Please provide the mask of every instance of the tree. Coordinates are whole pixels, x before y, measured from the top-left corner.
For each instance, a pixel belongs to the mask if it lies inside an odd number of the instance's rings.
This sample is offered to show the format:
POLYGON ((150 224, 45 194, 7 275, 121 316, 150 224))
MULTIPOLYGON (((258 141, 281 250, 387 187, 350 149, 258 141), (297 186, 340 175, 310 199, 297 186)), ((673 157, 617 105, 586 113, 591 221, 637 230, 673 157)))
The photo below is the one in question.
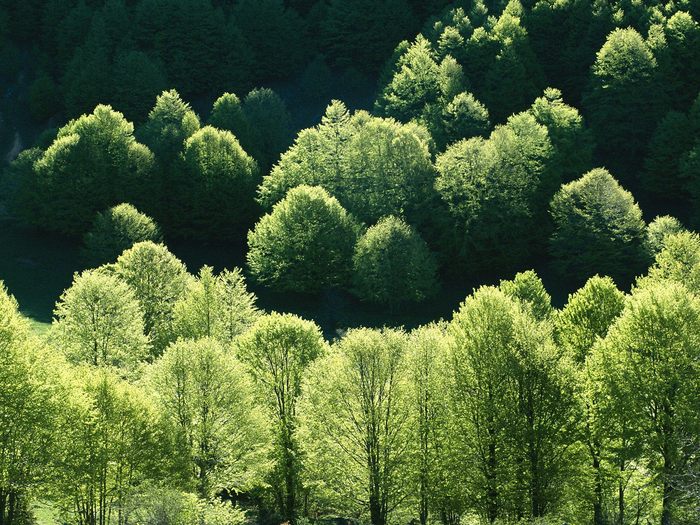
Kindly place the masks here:
POLYGON ((433 256, 425 242, 414 230, 401 219, 390 216, 382 219, 372 227, 358 240, 353 258, 353 283, 356 293, 363 299, 376 302, 395 304, 405 301, 421 301, 437 292, 438 284, 436 277, 437 266, 433 256))
POLYGON ((199 119, 188 104, 183 101, 177 91, 169 90, 159 95, 153 108, 149 113, 147 121, 138 131, 139 138, 153 150, 157 164, 157 174, 154 195, 150 196, 146 211, 154 215, 167 230, 170 226, 171 222, 175 222, 179 216, 175 213, 176 194, 174 177, 179 171, 176 166, 185 141, 200 129, 199 119))
POLYGON ((428 523, 430 515, 438 517, 442 523, 452 523, 465 512, 464 499, 456 474, 459 470, 456 466, 456 456, 450 437, 451 422, 448 400, 448 354, 450 341, 445 332, 446 325, 436 324, 419 328, 410 333, 406 358, 411 392, 408 408, 411 414, 411 471, 416 480, 418 514, 421 525, 428 523))
POLYGON ((149 380, 167 420, 173 431, 176 450, 184 464, 186 480, 194 484, 199 497, 210 498, 221 488, 237 491, 248 489, 261 475, 265 465, 262 459, 267 443, 267 438, 259 412, 254 408, 252 387, 240 363, 216 341, 206 338, 195 341, 181 339, 169 346, 161 357, 154 363, 149 380))
MULTIPOLYGON (((566 354, 573 360, 578 370, 580 388, 578 390, 580 406, 584 411, 580 432, 589 456, 593 480, 592 509, 594 525, 601 525, 605 523, 605 495, 607 491, 606 480, 607 476, 605 460, 610 458, 613 447, 612 441, 619 437, 628 438, 628 429, 619 426, 620 419, 611 414, 597 378, 599 371, 595 346, 607 336, 608 331, 623 311, 626 298, 609 277, 594 276, 587 281, 585 286, 570 296, 566 305, 555 318, 555 336, 558 343, 566 354)), ((628 458, 626 449, 623 454, 618 454, 616 465, 621 465, 623 469, 628 458)), ((620 487, 623 487, 623 481, 620 477, 620 487)))
POLYGON ((289 147, 292 137, 292 129, 291 116, 284 101, 270 88, 253 89, 243 100, 243 111, 248 124, 241 129, 239 139, 244 148, 252 157, 256 159, 265 174, 279 160, 280 154, 289 147))
POLYGON ((612 366, 607 368, 614 372, 617 362, 624 373, 609 378, 611 382, 621 380, 626 396, 619 400, 639 426, 638 434, 643 440, 649 463, 662 490, 661 524, 666 525, 673 523, 678 496, 673 480, 689 457, 681 442, 684 435, 696 435, 700 427, 700 421, 697 416, 700 404, 698 378, 698 355, 700 327, 700 304, 697 298, 680 284, 661 280, 635 290, 618 322, 611 328, 601 350, 612 366))
POLYGON ((61 435, 61 463, 58 469, 57 487, 59 508, 69 515, 72 522, 104 525, 115 522, 123 522, 123 507, 128 494, 133 488, 165 471, 167 462, 160 447, 161 434, 155 407, 139 388, 119 378, 112 371, 78 367, 73 374, 70 404, 70 422, 61 435))
POLYGON ((551 297, 546 290, 542 281, 534 271, 518 272, 512 280, 503 280, 500 282, 499 289, 513 300, 520 302, 523 309, 531 313, 534 318, 540 321, 544 321, 550 319, 554 311, 551 302, 551 297))
POLYGON ((585 126, 582 118, 576 109, 563 103, 561 91, 553 88, 547 88, 542 97, 537 98, 529 110, 539 124, 543 125, 547 128, 554 151, 553 162, 562 182, 567 183, 577 178, 592 168, 593 140, 591 133, 585 126))
POLYGON ((72 285, 63 293, 56 306, 55 315, 56 320, 52 329, 57 341, 70 360, 75 363, 86 363, 95 366, 113 366, 133 368, 148 356, 148 339, 144 334, 143 314, 131 289, 118 279, 98 270, 89 270, 75 275, 72 285))
POLYGON ((645 248, 649 259, 653 261, 658 253, 661 252, 664 247, 667 236, 679 233, 685 230, 682 224, 674 217, 666 215, 664 216, 657 216, 647 227, 647 234, 645 242, 645 248))
POLYGON ((528 255, 534 243, 540 241, 546 220, 539 213, 559 183, 549 168, 552 149, 546 128, 537 123, 531 115, 524 113, 510 118, 508 124, 495 128, 488 140, 478 137, 458 142, 437 158, 436 165, 439 175, 436 182, 436 188, 447 207, 453 227, 454 250, 475 270, 509 269, 528 255))
POLYGON ((308 470, 309 482, 315 486, 324 508, 330 508, 337 512, 365 516, 374 525, 385 525, 409 490, 408 453, 409 413, 406 409, 409 395, 404 359, 406 336, 401 331, 388 330, 353 329, 335 345, 327 356, 317 361, 309 371, 303 407, 304 443, 309 466, 308 470))
POLYGON ((657 83, 657 62, 647 44, 634 28, 615 30, 609 34, 605 43, 598 53, 592 69, 588 91, 584 98, 584 106, 598 145, 599 151, 606 163, 614 172, 630 177, 639 166, 645 148, 663 108, 663 98, 657 83))
POLYGON ((224 93, 214 102, 208 122, 208 124, 218 129, 229 131, 235 135, 240 141, 240 137, 246 134, 248 123, 240 99, 236 94, 230 93, 224 93))
POLYGON ((281 200, 289 189, 302 184, 321 186, 332 195, 351 213, 361 221, 373 223, 383 216, 405 214, 410 224, 424 222, 430 213, 433 195, 434 169, 431 161, 428 135, 424 129, 414 124, 401 125, 392 120, 376 118, 363 111, 350 115, 343 102, 333 101, 328 107, 320 125, 300 132, 293 146, 285 153, 269 175, 265 177, 259 191, 259 201, 266 209, 281 200))
POLYGON ((185 141, 180 171, 172 189, 178 213, 173 215, 170 222, 174 234, 210 238, 229 238, 236 230, 246 227, 254 213, 254 191, 258 181, 258 165, 241 147, 237 139, 229 132, 206 126, 195 133, 185 141))
POLYGON ((694 293, 700 293, 700 236, 693 232, 683 231, 665 237, 661 251, 656 254, 655 261, 649 270, 648 276, 640 279, 640 283, 647 281, 670 280, 681 284, 694 293))
POLYGON ((258 387, 261 401, 273 430, 274 438, 273 460, 274 464, 271 474, 271 481, 277 506, 285 520, 295 521, 302 506, 301 462, 297 431, 297 401, 301 393, 302 381, 309 366, 326 352, 326 344, 318 327, 314 323, 289 314, 284 315, 273 313, 259 319, 252 328, 235 341, 236 354, 245 364, 258 387))
POLYGON ((196 280, 189 281, 186 291, 175 304, 173 308, 173 325, 176 336, 189 339, 212 338, 224 345, 230 344, 236 337, 245 332, 252 326, 259 316, 255 303, 255 295, 248 292, 241 270, 237 268, 231 271, 225 270, 215 276, 211 267, 203 266, 196 280))
POLYGON ((491 127, 487 108, 480 102, 470 92, 464 92, 455 96, 442 111, 442 125, 446 139, 446 145, 451 145, 463 139, 478 136, 485 136, 491 127))
POLYGON ((28 324, 19 314, 16 301, 0 283, 0 382, 3 386, 0 395, 0 523, 11 525, 24 523, 24 514, 29 508, 32 494, 47 487, 46 482, 51 476, 54 456, 58 451, 56 443, 61 423, 60 413, 64 408, 64 391, 58 371, 63 363, 30 336, 28 324))
POLYGON ((274 206, 272 212, 262 217, 248 236, 249 250, 247 260, 252 275, 258 282, 284 290, 315 292, 327 287, 344 285, 349 281, 352 264, 352 252, 360 229, 353 217, 346 212, 336 199, 319 187, 300 186, 289 191, 286 197, 274 206))
POLYGON ((107 268, 131 288, 143 314, 145 332, 151 342, 154 355, 160 355, 170 341, 174 340, 172 323, 173 319, 173 310, 176 303, 184 294, 190 277, 183 263, 167 250, 165 246, 148 241, 138 243, 121 255, 114 264, 107 268))
POLYGON ((32 222, 47 229, 73 235, 82 234, 87 230, 96 213, 121 202, 138 202, 150 184, 153 156, 150 150, 135 140, 133 134, 133 125, 125 120, 122 114, 114 111, 108 106, 99 105, 91 115, 84 115, 61 128, 55 141, 34 164, 38 208, 32 222))
POLYGON ((456 440, 461 462, 473 462, 476 468, 464 473, 464 482, 474 497, 474 510, 490 523, 511 513, 532 518, 542 517, 554 510, 558 503, 557 480, 567 466, 566 450, 573 439, 567 428, 574 416, 573 379, 566 360, 552 343, 549 326, 535 319, 497 288, 485 287, 478 290, 464 302, 447 329, 453 340, 450 353, 450 395, 456 423, 452 439, 456 440), (517 494, 527 494, 525 501, 517 494))
POLYGON ((563 275, 569 275, 580 282, 597 273, 604 274, 627 281, 640 269, 643 262, 643 243, 646 234, 641 212, 630 193, 623 189, 619 184, 605 169, 599 168, 589 172, 577 180, 563 186, 551 201, 550 211, 555 227, 550 242, 551 250, 555 258, 558 271, 563 275))
POLYGON ((136 208, 129 204, 123 203, 97 214, 90 230, 84 237, 83 254, 87 261, 94 266, 114 261, 124 251, 130 248, 137 242, 150 241, 157 243, 162 242, 160 227, 148 216, 139 212, 136 208))

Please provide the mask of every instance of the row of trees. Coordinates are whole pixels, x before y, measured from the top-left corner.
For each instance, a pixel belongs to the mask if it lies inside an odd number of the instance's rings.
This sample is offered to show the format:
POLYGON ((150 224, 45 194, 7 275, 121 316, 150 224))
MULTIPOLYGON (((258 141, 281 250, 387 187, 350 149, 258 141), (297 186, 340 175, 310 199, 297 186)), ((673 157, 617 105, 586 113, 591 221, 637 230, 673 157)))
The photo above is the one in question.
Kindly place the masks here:
MULTIPOLYGON (((207 126, 200 128, 199 118, 174 90, 161 94, 145 125, 137 130, 119 113, 104 105, 62 128, 47 150, 27 149, 12 165, 7 176, 15 189, 14 208, 28 223, 68 234, 86 234, 91 247, 94 264, 110 261, 136 241, 162 239, 157 224, 124 209, 106 210, 115 203, 129 202, 155 219, 168 238, 231 239, 249 229, 249 270, 257 282, 284 290, 315 292, 333 286, 353 287, 362 298, 383 302, 419 301, 435 289, 436 261, 450 261, 450 268, 474 275, 519 269, 539 252, 549 251, 560 274, 578 285, 596 273, 608 274, 626 284, 647 267, 654 254, 647 242, 649 231, 636 202, 605 169, 593 167, 593 141, 578 112, 563 102, 559 91, 550 88, 525 111, 512 116, 485 136, 463 137, 436 155, 436 144, 424 124, 372 116, 363 110, 352 113, 340 101, 331 102, 318 126, 304 130, 266 176, 259 176, 285 146, 289 117, 280 99, 270 90, 254 90, 242 101, 230 93, 216 100, 207 126), (112 246, 105 246, 107 233, 113 237, 112 246), (130 243, 122 238, 131 230, 130 243), (255 224, 261 210, 267 213, 255 224)), ((688 145, 660 133, 653 149, 665 159, 664 145, 674 150, 688 145)), ((700 102, 696 101, 687 117, 679 114, 688 129, 694 126, 700 102)), ((681 165, 692 167, 693 149, 681 154, 681 165)), ((688 193, 694 196, 695 178, 686 172, 688 193)))
POLYGON ((258 312, 238 270, 214 275, 207 266, 194 278, 161 244, 138 243, 111 264, 78 274, 57 304, 54 324, 44 340, 33 336, 5 289, 0 294, 0 376, 3 385, 0 407, 0 517, 5 525, 28 522, 36 501, 50 502, 66 522, 86 524, 133 523, 243 523, 245 512, 297 522, 341 515, 380 525, 417 520, 421 523, 592 523, 695 523, 699 517, 696 484, 700 403, 700 298, 700 236, 682 231, 659 236, 661 248, 648 274, 626 296, 609 277, 593 277, 557 311, 535 272, 525 272, 497 286, 481 287, 466 299, 452 319, 406 332, 400 329, 352 329, 329 345, 316 325, 293 315, 258 312))

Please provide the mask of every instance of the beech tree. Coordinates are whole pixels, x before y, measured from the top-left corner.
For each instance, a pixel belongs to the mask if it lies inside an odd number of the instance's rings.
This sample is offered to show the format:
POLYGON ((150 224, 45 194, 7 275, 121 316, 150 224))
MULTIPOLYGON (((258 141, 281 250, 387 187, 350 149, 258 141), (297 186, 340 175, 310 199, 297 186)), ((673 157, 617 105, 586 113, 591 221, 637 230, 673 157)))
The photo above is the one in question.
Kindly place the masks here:
POLYGON ((149 149, 135 141, 133 134, 133 125, 125 120, 122 114, 100 104, 91 115, 84 115, 60 129, 55 141, 34 164, 36 181, 34 188, 37 193, 35 215, 31 221, 47 229, 71 235, 82 234, 88 229, 96 213, 121 202, 139 202, 150 185, 153 156, 149 149))
POLYGON ((346 209, 360 220, 373 223, 384 215, 401 215, 403 211, 411 224, 423 221, 430 215, 430 203, 434 173, 428 145, 429 138, 425 130, 413 124, 401 125, 392 120, 376 118, 363 111, 351 115, 342 102, 334 101, 328 107, 320 125, 300 132, 293 146, 285 153, 269 175, 265 177, 259 191, 259 201, 267 209, 282 199, 288 190, 301 184, 320 186, 337 199, 346 209))
MULTIPOLYGON (((684 447, 683 436, 698 434, 700 421, 697 416, 700 403, 698 379, 698 355, 700 327, 700 304, 697 298, 680 284, 661 280, 635 290, 618 322, 611 328, 605 340, 602 350, 614 364, 618 360, 623 374, 611 377, 610 381, 623 381, 625 397, 620 399, 630 417, 639 427, 638 431, 662 494, 661 525, 673 524, 679 495, 672 481, 688 458, 688 450, 684 447)), ((614 374, 615 365, 608 368, 614 374)))
POLYGON ((93 266, 115 261, 122 252, 132 247, 136 243, 146 241, 158 243, 162 242, 160 227, 148 216, 139 212, 135 207, 129 204, 123 203, 97 214, 94 220, 92 227, 85 235, 83 251, 84 257, 93 266))
POLYGON ((273 207, 272 212, 262 217, 254 229, 249 232, 248 239, 249 250, 247 258, 251 273, 258 282, 284 290, 316 292, 326 287, 345 285, 349 281, 352 265, 352 252, 360 227, 349 213, 321 187, 300 186, 290 190, 284 199, 273 207))
POLYGON ((373 226, 358 240, 353 258, 353 283, 355 291, 361 299, 390 304, 397 304, 403 301, 420 301, 437 292, 436 263, 433 256, 425 242, 410 226, 400 219, 393 217, 385 217, 373 226))
POLYGON ((268 440, 260 413, 254 406, 252 386, 240 363, 216 341, 206 338, 194 341, 182 339, 170 345, 154 364, 149 376, 149 382, 156 395, 156 399, 173 431, 174 445, 184 470, 185 479, 193 485, 200 497, 208 499, 221 489, 237 491, 246 490, 264 474, 264 457, 268 440))
POLYGON ((406 336, 402 332, 390 330, 353 329, 331 349, 327 356, 317 361, 309 370, 302 413, 304 450, 308 460, 308 477, 323 508, 331 508, 335 511, 365 516, 373 525, 386 525, 410 487, 408 461, 410 417, 407 408, 409 394, 404 359, 406 336))
POLYGON ((247 226, 254 213, 254 191, 258 181, 258 165, 243 149, 235 137, 230 132, 218 130, 208 126, 201 129, 188 138, 184 143, 179 173, 172 189, 178 213, 171 218, 171 226, 176 234, 182 236, 196 236, 200 238, 228 238, 235 232, 247 226))
POLYGON ((272 313, 259 319, 250 330, 235 341, 236 354, 245 364, 258 387, 260 400, 263 405, 274 434, 272 455, 273 467, 270 480, 277 507, 284 518, 291 521, 296 519, 302 506, 302 485, 301 480, 302 464, 297 433, 297 401, 301 394, 302 382, 307 370, 317 358, 322 357, 326 351, 326 344, 319 329, 314 323, 289 314, 272 313))
POLYGON ((65 390, 62 386, 60 368, 66 364, 30 336, 28 324, 19 314, 17 303, 0 283, 0 381, 2 388, 0 395, 0 476, 0 522, 9 525, 23 524, 30 513, 31 497, 38 491, 48 489, 47 481, 54 473, 54 460, 60 449, 56 444, 62 421, 61 414, 65 409, 65 390))
POLYGON ((550 241, 550 246, 560 272, 582 281, 597 273, 607 274, 627 282, 641 269, 643 262, 643 244, 646 233, 641 211, 630 193, 621 187, 617 181, 605 169, 599 168, 589 172, 579 179, 563 186, 552 199, 550 210, 555 228, 550 241))
POLYGON ((135 244, 131 249, 124 252, 108 270, 130 287, 143 313, 144 329, 151 342, 153 355, 159 355, 174 337, 172 331, 173 311, 175 304, 184 294, 190 277, 183 263, 162 245, 148 241, 135 244))
POLYGON ((59 346, 70 360, 76 363, 86 363, 95 366, 115 366, 131 368, 147 357, 149 348, 148 339, 144 334, 143 314, 134 293, 126 284, 115 277, 98 270, 90 270, 75 275, 72 286, 64 292, 56 306, 53 333, 59 346))
POLYGON ((224 270, 216 276, 210 266, 203 266, 196 279, 188 281, 186 290, 173 307, 173 324, 176 337, 195 339, 207 337, 212 338, 225 345, 230 343, 238 336, 247 330, 260 316, 255 304, 256 299, 254 294, 248 292, 241 270, 237 268, 231 271, 224 270))

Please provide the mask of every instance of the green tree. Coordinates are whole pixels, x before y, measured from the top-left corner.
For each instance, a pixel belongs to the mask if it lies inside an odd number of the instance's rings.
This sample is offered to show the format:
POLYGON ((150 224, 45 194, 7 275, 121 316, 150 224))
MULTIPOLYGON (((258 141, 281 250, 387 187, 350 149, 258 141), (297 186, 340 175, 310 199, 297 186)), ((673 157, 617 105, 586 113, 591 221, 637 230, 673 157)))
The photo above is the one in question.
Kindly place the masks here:
POLYGON ((116 278, 98 270, 90 270, 75 275, 72 285, 63 293, 56 306, 55 313, 56 321, 51 329, 59 346, 70 360, 76 363, 86 363, 96 366, 115 366, 133 368, 142 360, 148 356, 148 339, 144 334, 144 324, 142 311, 132 291, 127 285, 116 278))
POLYGON ((605 460, 610 457, 613 446, 610 439, 626 432, 618 432, 619 427, 604 417, 609 412, 597 376, 599 370, 594 348, 606 335, 609 329, 624 310, 625 296, 609 277, 594 276, 587 281, 585 286, 570 296, 566 305, 555 318, 555 333, 557 341, 567 355, 572 358, 578 369, 580 387, 578 393, 581 405, 585 412, 585 416, 582 420, 581 435, 589 456, 593 480, 592 499, 593 525, 605 524, 606 494, 609 488, 605 481, 609 476, 606 470, 605 460))
POLYGON ((175 446, 186 471, 186 479, 195 485, 199 497, 209 498, 222 488, 237 491, 249 489, 259 478, 264 468, 263 456, 268 442, 260 414, 254 405, 252 387, 240 363, 216 341, 206 338, 195 341, 182 339, 168 347, 165 352, 154 364, 149 376, 149 381, 156 395, 156 399, 174 433, 175 446))
POLYGON ((121 202, 138 202, 150 185, 153 156, 149 149, 136 141, 133 135, 133 125, 125 120, 122 114, 114 111, 108 106, 98 106, 92 114, 83 116, 61 128, 55 141, 34 164, 38 207, 33 222, 44 228, 72 235, 85 233, 96 213, 121 202))
POLYGON ((396 330, 353 329, 334 346, 329 354, 315 363, 309 372, 303 407, 303 432, 309 482, 313 484, 322 507, 346 514, 361 515, 373 525, 386 525, 410 489, 410 476, 408 470, 409 430, 410 421, 407 406, 410 396, 404 359, 406 335, 396 330))
POLYGON ((237 230, 245 228, 253 216, 254 208, 254 193, 258 180, 258 167, 255 161, 243 150, 235 137, 229 132, 206 126, 195 133, 185 141, 179 174, 172 190, 174 194, 177 214, 172 214, 170 224, 174 234, 210 238, 228 238, 237 230))
POLYGON ((445 107, 442 111, 442 126, 445 136, 445 145, 451 145, 463 139, 478 136, 485 136, 491 128, 488 111, 486 107, 474 97, 471 93, 464 92, 455 96, 445 107))
POLYGON ((271 473, 271 484, 277 507, 285 520, 295 521, 302 507, 301 462, 297 431, 297 401, 301 393, 302 382, 308 367, 326 352, 326 344, 318 327, 314 323, 289 314, 272 313, 259 319, 250 330, 235 341, 236 354, 246 365, 259 389, 261 402, 264 407, 274 435, 274 447, 272 451, 274 466, 271 473))
POLYGON ((143 313, 144 329, 151 342, 154 355, 160 355, 170 341, 174 339, 172 322, 174 306, 186 291, 190 277, 183 263, 172 254, 165 246, 148 241, 138 243, 121 255, 108 269, 131 288, 143 313))
POLYGON ((137 242, 150 241, 157 243, 162 242, 160 228, 151 218, 139 212, 136 208, 129 204, 120 204, 97 214, 91 228, 84 238, 83 254, 89 264, 95 266, 114 261, 124 251, 130 248, 137 242))
POLYGON ((592 168, 593 142, 591 133, 585 126, 582 118, 577 110, 563 102, 561 93, 558 89, 547 88, 542 97, 536 99, 529 111, 535 118, 538 123, 546 127, 554 150, 553 163, 560 174, 559 178, 564 183, 574 180, 592 168))
POLYGON ((373 223, 383 216, 405 214, 410 224, 415 224, 429 216, 433 192, 434 170, 431 160, 428 134, 424 129, 414 124, 401 125, 392 120, 376 118, 363 111, 351 115, 342 102, 334 101, 329 105, 319 126, 301 131, 292 147, 283 154, 280 161, 264 179, 259 191, 259 200, 264 207, 269 208, 284 197, 288 190, 301 184, 321 186, 337 199, 346 209, 360 220, 373 223))
POLYGON ((353 258, 353 286, 359 297, 366 300, 383 303, 396 304, 406 301, 420 301, 436 293, 439 285, 436 276, 437 265, 434 258, 425 242, 414 230, 401 219, 390 216, 382 219, 372 227, 358 240, 353 258))
POLYGON ((53 460, 58 451, 56 444, 61 422, 60 414, 64 408, 64 391, 59 372, 62 362, 31 338, 27 322, 20 316, 16 302, 0 283, 0 385, 0 462, 0 523, 11 525, 24 524, 22 511, 28 509, 33 495, 47 488, 46 482, 52 475, 53 460))
POLYGON ((406 358, 411 392, 408 408, 411 414, 412 429, 411 438, 411 471, 416 480, 418 514, 421 525, 429 522, 432 516, 439 518, 442 523, 452 523, 465 512, 464 499, 456 474, 458 470, 455 451, 450 436, 451 422, 448 400, 448 354, 450 341, 445 332, 446 325, 436 324, 419 328, 410 333, 406 358))
POLYGON ((176 212, 175 178, 179 171, 176 164, 179 160, 179 155, 183 148, 185 141, 200 129, 199 119, 188 104, 183 101, 177 91, 169 90, 159 95, 153 108, 149 113, 147 121, 137 132, 139 139, 149 146, 155 155, 157 175, 154 193, 150 197, 146 211, 154 215, 167 230, 172 222, 177 220, 179 216, 176 212))
POLYGON ((551 201, 550 210, 555 226, 550 242, 551 251, 556 259, 556 267, 560 273, 580 281, 598 273, 629 281, 643 266, 643 244, 646 233, 641 211, 628 191, 624 190, 614 178, 604 169, 599 168, 589 172, 577 180, 563 186, 551 201))
POLYGON ((551 297, 546 290, 542 281, 534 271, 518 272, 512 280, 503 280, 500 282, 499 289, 508 296, 514 300, 520 302, 523 308, 531 313, 534 318, 540 321, 550 319, 554 311, 551 302, 551 297))
POLYGON ((239 97, 233 93, 224 93, 214 102, 208 122, 208 124, 218 129, 230 131, 239 139, 247 133, 247 129, 248 123, 239 97))
POLYGON ((573 394, 573 375, 566 358, 559 353, 551 338, 551 330, 548 324, 538 321, 498 289, 486 287, 478 290, 464 302, 447 329, 453 340, 450 359, 450 388, 456 425, 453 437, 459 444, 462 462, 474 462, 476 468, 464 473, 467 490, 474 494, 474 510, 491 523, 510 514, 540 518, 552 512, 561 504, 559 484, 567 479, 563 474, 569 466, 566 451, 574 439, 569 429, 576 407, 573 394), (527 494, 525 500, 518 494, 527 494))
POLYGON ((162 456, 160 444, 161 435, 156 410, 153 404, 139 388, 119 378, 111 371, 80 368, 73 372, 69 422, 61 435, 62 448, 56 483, 59 507, 70 522, 101 525, 112 523, 123 523, 123 506, 130 491, 145 481, 160 476, 165 470, 166 459, 162 456))
POLYGON ((698 377, 698 355, 700 327, 700 304, 697 298, 680 284, 661 280, 635 290, 618 322, 611 328, 601 350, 613 364, 608 369, 614 373, 616 361, 623 372, 610 378, 610 382, 623 381, 625 398, 619 400, 639 426, 638 435, 642 438, 650 466, 661 489, 662 499, 661 525, 673 524, 678 495, 673 479, 688 459, 688 452, 683 445, 683 436, 696 435, 700 427, 698 408, 700 404, 698 377))
POLYGON ((663 107, 663 97, 657 83, 657 62, 647 44, 634 28, 615 29, 609 34, 605 43, 598 53, 591 71, 590 83, 584 101, 584 106, 598 145, 598 149, 608 167, 617 173, 630 177, 639 166, 646 146, 663 107))
POLYGON ((262 217, 248 236, 249 251, 247 257, 251 274, 260 283, 286 290, 314 292, 330 286, 347 285, 351 274, 353 249, 360 229, 353 217, 347 213, 335 198, 319 187, 300 186, 291 190, 283 200, 274 206, 272 212, 262 217))
POLYGON ((175 304, 173 308, 173 325, 176 336, 191 339, 197 339, 207 337, 212 338, 225 345, 229 344, 238 336, 248 330, 260 315, 255 304, 255 295, 248 292, 241 270, 237 268, 231 271, 225 270, 215 276, 211 267, 204 265, 196 279, 190 281, 185 292, 175 304))
POLYGON ((661 251, 656 254, 655 261, 648 273, 648 277, 640 279, 642 283, 646 280, 670 280, 683 285, 693 293, 700 293, 700 236, 693 232, 683 231, 665 237, 661 251))
POLYGON ((292 129, 291 116, 285 103, 278 94, 269 88, 253 89, 243 100, 243 110, 247 123, 241 130, 239 139, 245 150, 256 159, 265 173, 279 160, 280 154, 290 146, 292 139, 292 129))
POLYGON ((645 243, 645 249, 650 260, 654 260, 656 256, 664 247, 667 236, 682 232, 686 230, 677 218, 668 215, 663 216, 657 216, 647 227, 647 233, 645 243))
POLYGON ((552 149, 546 128, 536 122, 530 114, 523 113, 510 118, 508 124, 496 128, 488 140, 478 137, 458 142, 437 158, 436 165, 439 175, 436 182, 437 191, 447 206, 453 229, 452 233, 454 248, 473 270, 509 269, 526 257, 536 242, 540 241, 546 221, 540 212, 559 183, 549 167, 552 149))

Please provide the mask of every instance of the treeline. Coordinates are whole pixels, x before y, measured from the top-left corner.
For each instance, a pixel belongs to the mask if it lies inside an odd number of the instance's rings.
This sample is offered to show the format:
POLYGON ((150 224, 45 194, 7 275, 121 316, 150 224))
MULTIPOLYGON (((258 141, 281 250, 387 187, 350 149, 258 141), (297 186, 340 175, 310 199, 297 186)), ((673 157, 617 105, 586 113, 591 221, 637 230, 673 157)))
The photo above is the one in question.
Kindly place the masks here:
MULTIPOLYGON (((326 287, 345 287, 367 300, 382 302, 418 301, 437 291, 441 277, 468 276, 472 282, 533 266, 551 265, 567 286, 577 286, 596 273, 611 275, 625 288, 653 259, 647 239, 657 227, 681 227, 668 218, 648 228, 629 189, 647 206, 647 220, 669 213, 688 226, 697 225, 700 180, 697 132, 700 128, 699 73, 700 33, 695 3, 537 2, 533 5, 513 1, 501 6, 470 1, 445 8, 413 42, 400 42, 381 74, 379 92, 373 112, 348 110, 342 102, 332 101, 318 126, 300 131, 294 141, 286 103, 271 89, 253 89, 244 97, 227 92, 215 102, 205 121, 173 90, 162 92, 145 120, 134 127, 123 114, 104 104, 44 137, 38 147, 24 151, 8 170, 15 213, 32 225, 70 235, 84 236, 99 213, 126 202, 154 219, 165 236, 228 241, 249 233, 249 271, 258 282, 279 289, 314 293, 326 287), (313 201, 317 214, 296 213, 313 201)), ((220 8, 234 13, 248 2, 220 8)), ((341 8, 331 1, 327 13, 341 8)))
POLYGON ((112 263, 78 274, 58 302, 50 332, 40 339, 31 334, 13 299, 4 290, 0 295, 0 517, 5 525, 30 523, 38 501, 55 509, 61 522, 87 524, 181 523, 186 524, 313 522, 339 516, 379 525, 394 523, 547 523, 596 524, 629 523, 692 524, 699 520, 700 382, 700 236, 683 232, 658 237, 662 248, 647 275, 638 279, 630 295, 624 294, 609 277, 593 277, 558 311, 534 271, 473 291, 452 318, 408 332, 398 329, 352 329, 329 344, 314 323, 292 315, 260 312, 238 269, 215 275, 207 266, 195 277, 163 246, 146 240, 125 251, 112 263))
POLYGON ((12 74, 22 68, 22 53, 28 53, 31 75, 28 101, 33 117, 41 122, 59 113, 72 119, 102 103, 115 105, 131 120, 143 121, 155 96, 172 86, 188 97, 232 90, 244 93, 260 83, 303 77, 308 89, 320 89, 319 83, 328 82, 331 67, 342 73, 350 84, 376 73, 398 42, 415 34, 429 14, 446 5, 447 1, 385 0, 378 2, 363 0, 343 1, 221 0, 102 0, 98 1, 30 0, 23 2, 4 0, 0 5, 0 40, 5 73, 12 74))

